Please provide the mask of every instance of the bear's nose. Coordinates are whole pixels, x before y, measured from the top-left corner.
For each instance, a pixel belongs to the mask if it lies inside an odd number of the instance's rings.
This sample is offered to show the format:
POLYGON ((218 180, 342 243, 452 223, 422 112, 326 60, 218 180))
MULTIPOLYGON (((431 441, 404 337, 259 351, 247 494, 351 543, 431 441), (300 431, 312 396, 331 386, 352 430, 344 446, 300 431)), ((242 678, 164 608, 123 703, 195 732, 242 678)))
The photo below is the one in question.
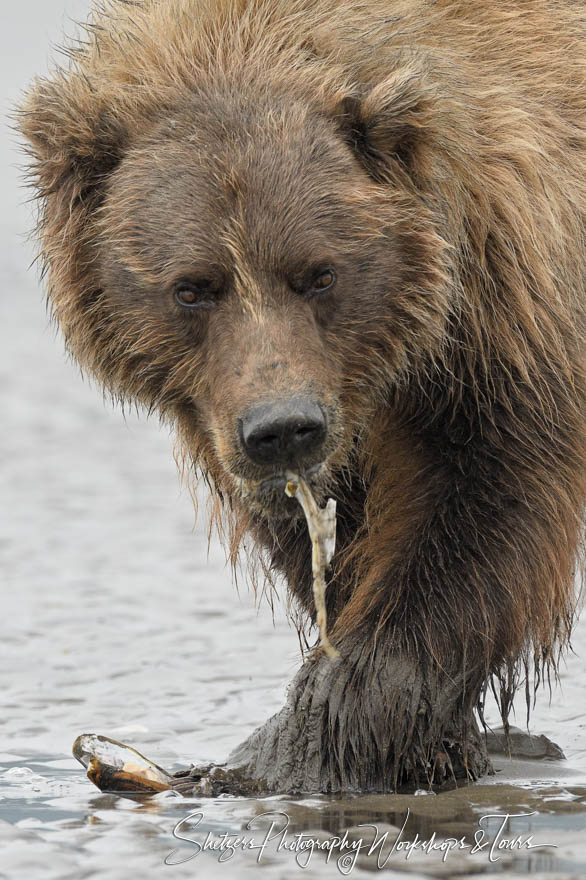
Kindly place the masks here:
POLYGON ((325 413, 317 402, 311 398, 297 397, 295 398, 264 403, 253 408, 246 413, 240 423, 242 445, 250 458, 257 464, 289 466, 316 463, 321 460, 319 456, 327 433, 327 421, 325 413))

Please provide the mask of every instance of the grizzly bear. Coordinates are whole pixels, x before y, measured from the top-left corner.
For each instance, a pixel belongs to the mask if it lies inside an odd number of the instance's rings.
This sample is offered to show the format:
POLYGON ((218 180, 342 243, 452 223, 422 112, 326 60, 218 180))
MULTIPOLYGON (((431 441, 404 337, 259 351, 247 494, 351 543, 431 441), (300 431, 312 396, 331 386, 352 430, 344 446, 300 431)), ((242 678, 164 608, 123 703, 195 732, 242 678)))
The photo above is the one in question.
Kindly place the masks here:
MULTIPOLYGON (((481 775, 490 771, 482 729, 484 695, 493 686, 505 721, 516 688, 554 672, 575 616, 585 496, 584 267, 585 176, 584 17, 580 3, 506 0, 365 0, 108 0, 95 12, 83 40, 71 47, 68 67, 34 83, 20 114, 40 203, 39 233, 50 301, 73 356, 119 399, 135 401, 173 425, 188 465, 211 485, 235 561, 243 544, 252 544, 267 578, 283 574, 304 625, 314 623, 310 542, 300 506, 284 492, 286 471, 303 473, 318 503, 337 501, 337 546, 327 578, 328 635, 340 654, 336 660, 315 646, 292 681, 285 707, 233 753, 224 769, 209 769, 202 791, 382 791, 481 775)), ((181 780, 198 785, 205 771, 195 768, 181 780)))

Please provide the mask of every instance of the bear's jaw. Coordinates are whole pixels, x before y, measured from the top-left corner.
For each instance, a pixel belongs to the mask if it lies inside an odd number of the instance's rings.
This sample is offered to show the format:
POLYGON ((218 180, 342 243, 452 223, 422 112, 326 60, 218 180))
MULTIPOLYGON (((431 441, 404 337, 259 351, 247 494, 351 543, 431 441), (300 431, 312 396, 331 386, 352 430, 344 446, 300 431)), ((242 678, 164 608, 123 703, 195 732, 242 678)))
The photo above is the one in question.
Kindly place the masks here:
MULTIPOLYGON (((238 498, 249 510, 267 520, 296 520, 302 517, 303 513, 295 498, 289 497, 285 491, 287 483, 286 470, 280 470, 258 480, 250 480, 237 477, 233 477, 238 498)), ((303 475, 316 499, 321 502, 326 496, 327 465, 322 462, 312 466, 304 471, 303 475)))

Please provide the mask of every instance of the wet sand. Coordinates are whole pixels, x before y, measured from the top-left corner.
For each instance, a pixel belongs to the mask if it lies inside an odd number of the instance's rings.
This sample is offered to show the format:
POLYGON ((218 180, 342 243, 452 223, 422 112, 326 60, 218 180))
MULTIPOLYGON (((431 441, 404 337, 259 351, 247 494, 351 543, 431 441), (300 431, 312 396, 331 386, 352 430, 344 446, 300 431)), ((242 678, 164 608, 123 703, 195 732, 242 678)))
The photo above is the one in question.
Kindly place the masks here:
MULTIPOLYGON (((48 878, 254 877, 261 868, 266 877, 333 876, 371 877, 379 856, 386 876, 464 876, 498 872, 503 877, 582 877, 586 875, 586 619, 576 629, 574 647, 549 704, 547 689, 541 689, 531 722, 532 731, 548 735, 565 750, 567 761, 522 762, 500 759, 496 776, 466 788, 433 796, 184 800, 165 794, 143 802, 99 793, 89 782, 69 750, 79 732, 98 732, 126 741, 167 769, 222 757, 282 704, 286 685, 300 661, 297 638, 284 613, 285 597, 275 603, 275 621, 266 600, 257 608, 243 576, 236 591, 220 545, 212 540, 209 557, 204 509, 195 530, 190 495, 180 490, 169 437, 156 423, 114 411, 66 359, 61 342, 49 326, 35 272, 26 270, 32 254, 21 238, 28 219, 15 185, 15 154, 9 140, 2 145, 3 212, 0 257, 0 381, 3 430, 0 434, 2 519, 0 551, 4 585, 3 622, 0 644, 0 878, 48 878), (252 839, 251 849, 211 849, 197 854, 209 831, 211 848, 226 833, 252 839), (351 843, 372 833, 360 823, 374 823, 387 848, 356 854, 351 843), (407 845, 431 839, 436 843, 448 837, 465 838, 464 848, 424 851, 407 845), (272 823, 284 817, 259 815, 271 811, 289 815, 288 831, 260 848, 272 823), (197 843, 175 840, 172 829, 187 815, 204 812, 176 831, 197 843), (296 832, 306 832, 313 849, 296 848, 296 832), (472 853, 476 834, 484 830, 489 844, 472 853), (170 868, 163 863, 175 848, 179 850, 169 861, 190 860, 170 868), (504 822, 491 814, 526 814, 504 822), (508 840, 508 848, 491 850, 494 841, 508 840), (343 849, 333 844, 348 831, 343 849), (397 844, 394 854, 384 862, 391 844, 397 844)), ((49 35, 45 21, 58 26, 64 4, 55 2, 16 9, 3 60, 6 101, 43 64, 49 35)), ((515 724, 524 725, 524 698, 519 699, 515 724)), ((495 707, 488 711, 489 722, 499 723, 495 707)), ((68 4, 79 16, 86 3, 68 4)))

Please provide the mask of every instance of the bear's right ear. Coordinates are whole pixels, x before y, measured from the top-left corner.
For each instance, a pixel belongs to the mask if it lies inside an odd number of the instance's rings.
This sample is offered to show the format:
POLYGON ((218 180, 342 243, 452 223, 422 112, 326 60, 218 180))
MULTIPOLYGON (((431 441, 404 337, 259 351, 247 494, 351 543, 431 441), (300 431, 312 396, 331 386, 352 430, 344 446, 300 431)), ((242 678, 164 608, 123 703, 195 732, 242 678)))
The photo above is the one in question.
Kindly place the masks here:
POLYGON ((92 337, 91 327, 105 327, 104 318, 99 316, 101 284, 97 271, 96 225, 99 221, 99 210, 104 200, 107 180, 122 158, 128 146, 127 125, 120 120, 129 118, 123 113, 120 97, 105 90, 100 95, 84 75, 69 72, 57 74, 53 80, 36 80, 18 114, 18 123, 31 159, 28 176, 39 202, 37 233, 41 264, 47 275, 47 291, 53 314, 60 324, 70 349, 81 363, 101 375, 105 374, 99 356, 106 346, 90 345, 92 337))
POLYGON ((93 203, 102 183, 120 162, 127 143, 127 129, 115 113, 116 102, 107 100, 107 96, 95 94, 88 80, 82 76, 60 74, 53 80, 40 79, 35 82, 18 113, 18 125, 27 142, 27 150, 33 160, 30 174, 41 198, 46 199, 57 197, 62 204, 72 206, 80 200, 90 199, 93 203))
POLYGON ((342 135, 370 176, 378 182, 384 182, 399 175, 403 178, 408 177, 417 187, 423 184, 425 152, 434 136, 436 102, 423 77, 412 71, 406 72, 401 71, 374 87, 362 97, 352 95, 344 97, 336 106, 334 115, 342 135))

